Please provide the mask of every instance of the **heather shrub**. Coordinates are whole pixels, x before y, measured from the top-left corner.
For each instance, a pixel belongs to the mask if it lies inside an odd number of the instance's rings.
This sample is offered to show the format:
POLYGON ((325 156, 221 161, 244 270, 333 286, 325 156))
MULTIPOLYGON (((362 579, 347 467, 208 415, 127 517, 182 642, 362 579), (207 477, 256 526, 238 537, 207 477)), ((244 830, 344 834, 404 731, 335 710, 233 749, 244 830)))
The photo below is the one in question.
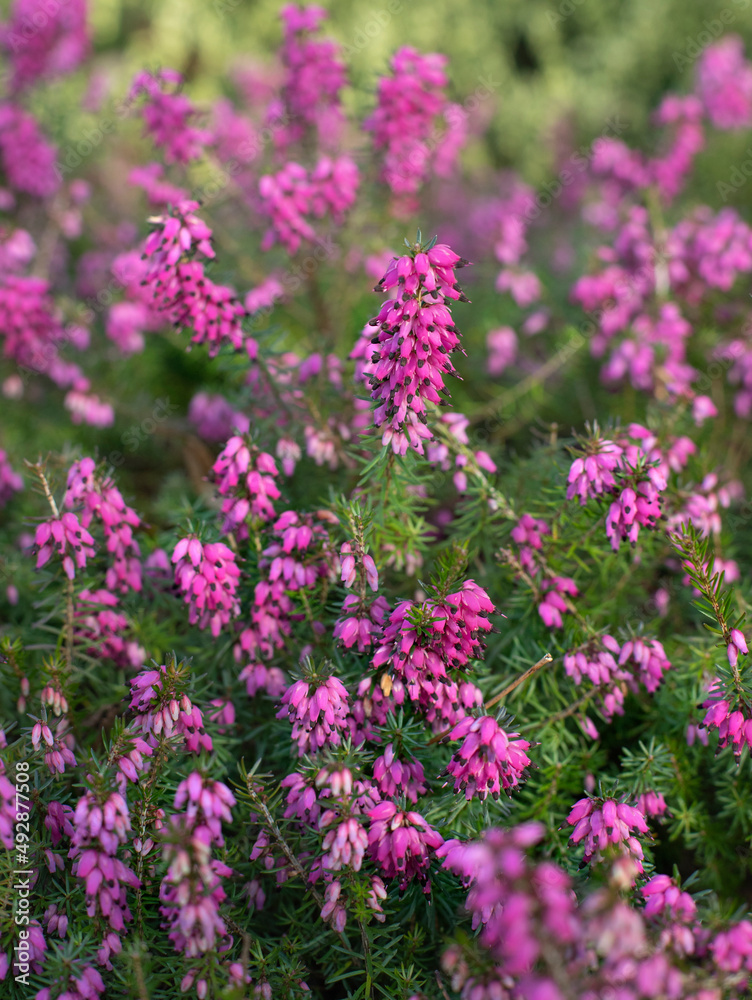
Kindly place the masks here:
POLYGON ((749 320, 752 232, 743 215, 745 163, 711 169, 752 126, 752 69, 740 35, 722 32, 702 44, 682 83, 662 94, 638 143, 617 115, 584 146, 563 131, 552 175, 536 189, 514 171, 492 169, 494 85, 459 98, 447 56, 405 36, 370 85, 346 48, 327 36, 326 10, 288 5, 280 10, 275 51, 227 71, 220 97, 202 99, 173 67, 142 66, 103 113, 103 82, 93 74, 75 117, 45 132, 44 97, 85 77, 92 55, 86 5, 17 0, 0 34, 7 69, 0 109, 0 319, 3 413, 0 459, 0 980, 9 998, 320 997, 491 1000, 714 1000, 746 994, 752 963, 750 876, 752 697, 748 660, 752 350, 749 320))

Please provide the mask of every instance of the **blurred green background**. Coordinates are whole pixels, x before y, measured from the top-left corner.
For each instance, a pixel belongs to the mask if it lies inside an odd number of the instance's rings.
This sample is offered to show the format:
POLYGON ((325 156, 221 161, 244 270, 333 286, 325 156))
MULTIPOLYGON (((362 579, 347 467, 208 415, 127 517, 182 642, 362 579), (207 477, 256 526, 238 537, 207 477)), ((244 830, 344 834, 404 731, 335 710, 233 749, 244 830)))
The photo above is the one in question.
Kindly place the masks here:
MULTIPOLYGON (((351 76, 361 100, 365 101, 395 48, 404 44, 448 54, 454 100, 464 101, 477 88, 482 77, 493 79, 500 89, 489 137, 489 155, 496 166, 517 166, 530 183, 540 183, 550 171, 557 132, 568 119, 579 137, 589 139, 601 132, 608 117, 618 113, 630 123, 626 141, 641 139, 649 125, 649 115, 667 89, 689 90, 698 52, 722 32, 741 34, 749 51, 752 40, 752 0, 729 0, 725 3, 691 0, 478 0, 458 4, 445 0, 336 0, 322 4, 330 13, 327 32, 348 48, 351 76)), ((134 71, 157 63, 178 69, 187 76, 192 97, 200 102, 222 93, 230 64, 242 57, 270 58, 280 41, 279 0, 155 0, 151 2, 92 0, 91 15, 97 54, 117 93, 124 92, 134 71)))
MULTIPOLYGON (((691 91, 698 55, 721 35, 732 31, 743 38, 748 56, 752 53, 752 0, 631 0, 479 0, 461 5, 444 0, 336 0, 324 4, 330 15, 323 31, 344 46, 352 84, 345 98, 357 122, 372 108, 376 83, 396 48, 407 45, 449 56, 450 98, 464 104, 481 86, 492 87, 495 98, 480 109, 489 116, 483 141, 474 141, 463 154, 464 165, 496 186, 491 170, 515 169, 532 186, 541 186, 557 174, 557 157, 592 142, 615 119, 628 125, 619 137, 636 148, 652 150, 655 137, 649 118, 665 93, 691 91)), ((143 68, 172 67, 184 74, 189 97, 202 110, 223 93, 231 94, 242 110, 242 97, 233 87, 231 70, 249 61, 272 64, 281 40, 281 0, 90 0, 95 56, 86 69, 37 88, 29 100, 46 133, 64 150, 102 122, 126 96, 134 75, 143 68), (83 110, 80 103, 85 95, 99 94, 99 110, 83 110)), ((29 456, 76 441, 86 452, 105 456, 123 452, 123 436, 149 418, 156 399, 168 397, 177 414, 142 442, 120 470, 121 482, 145 503, 162 489, 166 470, 173 474, 175 490, 183 489, 185 468, 198 491, 210 454, 186 432, 185 415, 191 397, 201 389, 227 392, 227 369, 223 361, 208 362, 202 350, 185 354, 186 336, 149 337, 146 353, 120 362, 110 356, 89 367, 95 389, 116 402, 116 426, 103 431, 60 420, 60 399, 23 401, 6 418, 4 445, 14 456, 29 456)), ((146 232, 144 195, 125 182, 131 166, 154 159, 153 145, 142 137, 142 122, 133 115, 121 119, 74 174, 92 180, 95 191, 82 240, 71 247, 73 255, 89 250, 113 219, 131 219, 135 234, 146 232)), ((461 319, 468 356, 464 369, 467 381, 456 386, 455 405, 469 415, 505 386, 487 380, 485 335, 496 326, 519 323, 520 311, 492 289, 498 265, 492 259, 471 270, 473 304, 461 319)), ((609 416, 613 401, 598 385, 598 365, 584 349, 574 358, 553 394, 541 386, 515 426, 515 447, 526 448, 529 420, 576 422, 609 416)), ((703 201, 716 210, 725 204, 717 188, 752 145, 748 132, 713 132, 706 151, 698 157, 690 184, 671 216, 703 201)), ((532 235, 534 247, 550 258, 553 236, 572 240, 577 273, 544 276, 550 301, 561 322, 580 322, 581 312, 567 303, 572 277, 587 270, 592 244, 575 229, 563 229, 556 209, 532 235)), ((219 218, 219 278, 246 289, 275 264, 275 256, 224 246, 219 218)), ((361 299, 351 287, 352 316, 339 331, 346 352, 375 305, 369 286, 363 285, 361 299)), ((741 185, 728 199, 748 221, 752 215, 752 185, 741 185)), ((642 419, 642 402, 628 389, 620 395, 624 419, 642 419)), ((395 224, 381 235, 387 245, 399 246, 406 229, 395 224)), ((323 488, 327 473, 308 460, 308 471, 323 488)), ((534 342, 542 364, 550 347, 534 342)), ((259 236, 247 230, 249 248, 259 236)), ((163 509, 172 501, 168 483, 163 509)))

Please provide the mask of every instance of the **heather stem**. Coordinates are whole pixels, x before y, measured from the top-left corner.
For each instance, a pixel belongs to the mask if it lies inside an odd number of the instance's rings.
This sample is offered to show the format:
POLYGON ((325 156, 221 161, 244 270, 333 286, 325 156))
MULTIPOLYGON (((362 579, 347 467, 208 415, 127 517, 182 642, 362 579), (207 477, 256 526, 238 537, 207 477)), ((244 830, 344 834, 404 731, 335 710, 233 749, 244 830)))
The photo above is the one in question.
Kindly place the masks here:
POLYGON ((373 975, 373 969, 372 956, 369 942, 364 924, 361 919, 357 921, 360 929, 366 969, 365 1000, 371 1000, 372 995, 373 975))
MULTIPOLYGON (((136 821, 138 825, 138 836, 141 840, 142 848, 146 839, 149 808, 151 804, 155 784, 164 763, 169 755, 169 744, 163 740, 158 745, 154 761, 147 778, 141 785, 143 794, 136 808, 136 821)), ((136 892, 136 926, 139 936, 143 938, 143 908, 142 904, 143 874, 145 855, 140 850, 136 863, 136 874, 139 880, 139 886, 136 892)))
MULTIPOLYGON (((710 606, 721 629, 723 639, 727 647, 732 644, 731 629, 724 615, 716 594, 716 589, 710 576, 697 545, 696 538, 688 533, 674 539, 674 544, 687 558, 691 562, 697 578, 695 582, 710 606)), ((741 675, 737 664, 729 662, 737 694, 741 700, 746 701, 746 694, 743 687, 741 675)))
MULTIPOLYGON (((73 664, 74 603, 74 581, 67 577, 66 591, 65 646, 66 651, 65 655, 67 674, 71 675, 73 664)), ((60 512, 51 490, 43 468, 41 464, 34 464, 27 461, 26 465, 34 471, 40 481, 45 496, 56 520, 60 520, 60 512)))
POLYGON ((309 884, 307 874, 289 846, 265 803, 253 787, 252 777, 248 775, 247 788, 254 805, 258 807, 263 813, 267 827, 272 834, 291 865, 311 893, 320 908, 324 907, 324 900, 315 888, 309 884))
POLYGON ((538 661, 498 694, 485 703, 486 710, 490 709, 519 686, 519 685, 532 676, 545 665, 552 662, 553 659, 550 653, 547 653, 538 661))

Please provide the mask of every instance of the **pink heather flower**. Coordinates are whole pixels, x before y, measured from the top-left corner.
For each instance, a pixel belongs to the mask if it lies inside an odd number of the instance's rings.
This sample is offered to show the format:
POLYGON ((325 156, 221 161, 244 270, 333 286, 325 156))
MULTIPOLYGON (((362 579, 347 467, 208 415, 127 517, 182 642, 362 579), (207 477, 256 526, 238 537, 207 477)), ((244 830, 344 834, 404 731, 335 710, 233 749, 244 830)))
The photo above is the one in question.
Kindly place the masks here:
POLYGON ((223 543, 202 543, 193 535, 179 541, 171 558, 175 565, 175 584, 184 595, 185 603, 190 605, 189 621, 203 629, 209 625, 213 636, 217 637, 223 627, 239 614, 240 607, 236 592, 240 576, 240 571, 235 561, 235 554, 223 543))
MULTIPOLYGON (((105 986, 99 971, 92 965, 79 964, 76 965, 76 972, 68 975, 64 981, 55 984, 64 987, 64 991, 55 995, 60 996, 66 995, 67 1000, 98 1000, 104 993, 105 986)), ((35 995, 35 1000, 51 1000, 52 995, 49 987, 44 987, 35 995)))
POLYGON ((108 591, 118 590, 122 593, 141 590, 140 548, 133 537, 133 529, 141 527, 142 523, 137 513, 126 504, 110 476, 98 477, 94 459, 85 458, 74 463, 69 470, 64 505, 69 508, 81 508, 81 521, 84 527, 90 527, 94 519, 101 522, 103 528, 107 553, 111 561, 105 580, 108 591))
POLYGON ((25 955, 21 961, 22 952, 12 951, 10 961, 4 952, 0 952, 0 982, 4 979, 11 968, 16 981, 24 982, 26 980, 16 978, 26 976, 30 970, 37 975, 41 974, 47 955, 47 943, 41 926, 38 920, 34 919, 27 926, 28 933, 26 940, 28 947, 28 960, 25 955))
POLYGON ((713 126, 720 129, 733 129, 748 128, 752 122, 752 65, 744 59, 744 42, 738 35, 726 35, 716 43, 704 49, 697 65, 696 91, 713 126))
POLYGON ((284 40, 279 55, 285 70, 281 98, 290 122, 288 126, 275 131, 275 141, 283 147, 304 137, 306 126, 316 128, 319 144, 330 148, 336 145, 341 133, 344 120, 341 105, 340 92, 347 82, 346 67, 341 59, 338 45, 330 39, 311 38, 328 14, 323 8, 312 5, 305 7, 286 5, 280 13, 284 26, 284 40))
POLYGON ((0 103, 0 157, 7 182, 11 188, 41 199, 50 197, 59 189, 61 181, 56 168, 56 149, 47 142, 32 115, 11 103, 0 103))
POLYGON ((0 235, 0 266, 4 273, 22 273, 36 256, 37 248, 29 232, 23 229, 15 229, 0 235))
POLYGON ((196 128, 189 123, 196 113, 190 101, 179 89, 183 82, 182 76, 174 70, 164 69, 154 76, 147 71, 138 72, 132 83, 129 96, 132 100, 142 94, 147 95, 142 110, 145 130, 157 146, 163 148, 165 161, 169 163, 187 163, 202 156, 204 145, 211 140, 211 133, 196 128))
POLYGON ((412 48, 405 45, 396 52, 391 61, 392 76, 381 78, 377 85, 377 107, 362 126, 373 133, 374 148, 383 154, 381 178, 403 204, 404 209, 414 207, 416 194, 428 179, 436 157, 435 144, 430 142, 436 117, 449 109, 448 101, 443 91, 448 81, 444 71, 447 61, 445 56, 437 54, 422 55, 412 48))
POLYGON ((147 575, 155 580, 171 578, 172 574, 172 569, 168 553, 164 549, 156 548, 146 559, 144 565, 147 575))
POLYGON ((207 441, 216 442, 226 441, 240 424, 245 423, 247 430, 248 419, 235 411, 231 404, 222 395, 200 392, 193 397, 189 406, 188 419, 196 428, 199 435, 207 441))
MULTIPOLYGON (((480 929, 480 942, 500 964, 499 976, 521 976, 533 967, 540 952, 543 939, 568 949, 582 934, 571 881, 564 871, 551 862, 532 863, 526 856, 527 849, 542 839, 544 831, 540 823, 527 823, 508 830, 494 829, 486 830, 481 841, 465 843, 454 840, 446 841, 436 854, 443 860, 443 867, 455 873, 469 888, 466 907, 472 915, 472 926, 480 929)), ((558 994, 543 993, 540 998, 553 997, 558 994)))
POLYGON ((48 79, 71 72, 84 60, 88 53, 90 44, 87 29, 87 0, 70 0, 51 13, 42 0, 15 0, 11 14, 11 20, 0 29, 0 42, 5 49, 12 68, 11 89, 17 92, 41 79, 48 79))
POLYGON ((355 583, 358 575, 356 567, 358 562, 362 563, 362 567, 367 583, 373 592, 378 591, 378 573, 373 557, 358 550, 354 552, 352 543, 344 542, 340 548, 341 577, 342 583, 348 588, 352 587, 355 583))
POLYGON ((738 629, 733 629, 730 631, 727 649, 728 662, 732 667, 736 666, 739 655, 747 655, 748 651, 746 640, 742 632, 738 629))
POLYGON ((31 736, 32 746, 37 751, 42 741, 48 746, 52 747, 54 740, 50 729, 48 725, 38 720, 32 728, 31 736))
POLYGON ((77 516, 67 511, 58 519, 53 518, 40 524, 36 529, 34 543, 37 548, 37 570, 45 565, 56 551, 62 558, 63 569, 70 580, 74 579, 76 567, 80 569, 86 569, 86 559, 94 556, 94 540, 87 530, 81 525, 77 516))
POLYGON ((495 283, 495 287, 498 292, 509 292, 517 305, 522 308, 526 308, 541 299, 542 289, 540 281, 535 273, 531 271, 512 268, 505 268, 499 274, 495 283))
POLYGON ((650 790, 638 796, 635 803, 637 809, 647 817, 656 817, 661 816, 667 813, 667 806, 663 794, 650 790))
POLYGON ((652 877, 640 890, 643 897, 646 901, 644 913, 646 917, 651 917, 664 914, 668 920, 690 923, 696 917, 696 904, 689 894, 680 890, 669 876, 659 874, 652 877))
POLYGON ((612 472, 619 466, 622 453, 622 449, 611 440, 595 440, 587 446, 598 449, 575 459, 570 469, 568 480, 567 500, 577 496, 584 507, 587 498, 595 498, 606 492, 613 492, 617 486, 612 472))
POLYGON ((583 677, 587 677, 594 685, 606 685, 619 675, 616 658, 621 651, 618 642, 609 635, 604 635, 599 639, 605 649, 589 646, 585 646, 574 652, 568 652, 564 657, 565 672, 579 685, 582 681, 583 677))
POLYGON ((44 825, 49 832, 53 846, 57 846, 64 837, 69 839, 73 836, 74 828, 71 822, 74 815, 73 809, 69 806, 54 800, 47 804, 44 825))
POLYGON ((68 917, 62 913, 58 913, 56 904, 51 904, 47 909, 42 919, 48 935, 52 935, 57 931, 59 939, 63 939, 66 935, 68 922, 68 917))
POLYGON ((254 697, 261 689, 274 700, 278 699, 286 688, 285 676, 279 667, 269 667, 265 664, 259 663, 252 663, 247 665, 241 670, 238 679, 245 681, 247 696, 254 697))
POLYGON ((339 902, 341 893, 341 884, 339 880, 333 880, 327 886, 324 895, 325 901, 320 913, 321 919, 326 921, 330 921, 334 930, 339 933, 343 931, 346 925, 347 913, 345 907, 339 902))
POLYGON ((459 683, 450 682, 437 685, 431 700, 425 707, 426 720, 431 724, 434 732, 444 731, 447 726, 453 726, 470 712, 475 713, 482 706, 483 698, 480 689, 467 680, 459 683))
POLYGON ((402 759, 396 756, 393 743, 389 742, 385 748, 383 754, 374 761, 373 768, 374 779, 382 795, 386 798, 394 798, 400 795, 405 795, 414 805, 417 801, 418 797, 426 793, 427 788, 424 781, 424 771, 422 765, 416 758, 402 759))
POLYGON ((123 301, 113 304, 108 312, 106 322, 106 336, 115 343, 124 355, 129 355, 142 352, 145 346, 144 331, 150 330, 153 326, 152 313, 146 305, 140 302, 123 301))
POLYGON ((72 389, 66 395, 64 399, 64 407, 71 412, 72 423, 77 424, 84 423, 90 426, 99 427, 110 427, 114 422, 114 410, 111 404, 104 402, 97 396, 93 394, 72 389))
MULTIPOLYGON (((598 696, 599 708, 605 720, 609 723, 615 714, 624 715, 623 709, 625 690, 625 682, 634 682, 630 673, 617 664, 621 646, 609 635, 603 635, 599 641, 595 640, 564 656, 565 672, 579 685, 586 676, 599 690, 598 696)), ((595 739, 599 736, 591 721, 587 720, 589 734, 595 739)))
POLYGON ((130 708, 136 712, 135 727, 147 735, 150 745, 156 746, 159 735, 169 737, 176 733, 185 737, 187 751, 198 754, 202 748, 210 752, 213 747, 211 737, 204 731, 202 711, 190 699, 185 691, 180 689, 186 684, 175 675, 174 666, 159 665, 156 669, 143 671, 130 681, 131 693, 130 708))
POLYGON ((633 862, 638 873, 642 872, 643 851, 639 842, 632 832, 634 830, 644 834, 649 832, 644 814, 636 808, 607 798, 599 805, 599 800, 584 798, 577 802, 567 818, 567 823, 575 827, 571 837, 572 842, 577 844, 584 839, 585 843, 584 862, 600 862, 610 845, 618 846, 620 852, 629 856, 633 862))
POLYGON ((658 491, 649 481, 643 481, 638 484, 636 491, 630 487, 624 488, 609 509, 606 521, 606 533, 611 542, 613 550, 617 551, 622 540, 628 540, 634 548, 641 526, 651 529, 655 527, 661 515, 661 499, 658 491))
POLYGON ((717 966, 724 971, 735 973, 743 969, 752 972, 752 922, 744 920, 733 925, 726 931, 718 933, 712 941, 710 945, 714 960, 717 966))
POLYGON ((296 254, 303 240, 317 242, 317 234, 308 218, 323 218, 330 215, 337 224, 341 223, 345 213, 354 204, 359 184, 359 174, 356 164, 346 155, 334 160, 323 156, 311 173, 298 163, 290 160, 276 175, 264 175, 258 180, 262 211, 271 219, 271 225, 262 242, 262 250, 268 250, 277 242, 281 243, 290 255, 296 254))
POLYGON ((211 847, 223 845, 222 821, 229 822, 235 799, 229 789, 221 783, 204 779, 199 772, 193 772, 179 787, 176 794, 175 809, 187 805, 185 813, 172 816, 162 853, 169 867, 160 887, 160 912, 176 951, 183 952, 187 958, 194 958, 228 946, 226 925, 220 914, 220 908, 226 897, 221 881, 233 875, 233 870, 211 856, 211 847))
POLYGON ((693 400, 692 412, 695 422, 698 427, 702 425, 706 419, 715 417, 719 414, 717 408, 711 399, 707 396, 698 396, 693 400))
POLYGON ((177 187, 164 179, 164 166, 156 161, 132 168, 128 176, 128 183, 141 188, 145 193, 150 204, 157 206, 165 206, 186 200, 189 196, 185 189, 177 187))
POLYGON ((487 347, 489 352, 487 367, 489 375, 495 377, 501 375, 505 369, 513 363, 517 354, 517 335, 511 327, 502 327, 488 332, 486 339, 487 347))
POLYGON ((114 660, 119 666, 140 668, 146 660, 146 652, 134 641, 123 638, 130 628, 127 616, 115 610, 119 599, 104 588, 93 592, 85 589, 80 592, 74 613, 75 633, 79 640, 85 643, 88 655, 100 658, 108 658, 114 660))
POLYGON ((622 648, 618 659, 619 666, 627 666, 634 673, 636 680, 642 682, 650 693, 654 692, 661 683, 664 673, 672 667, 667 658, 662 644, 657 640, 645 640, 636 638, 626 642, 622 648))
POLYGON ((450 178, 456 169, 460 152, 470 138, 469 117, 468 113, 460 104, 450 103, 446 107, 442 115, 445 126, 445 130, 437 144, 433 166, 434 173, 437 177, 450 178))
POLYGON ((294 606, 287 592, 285 581, 279 579, 272 582, 262 579, 255 587, 253 605, 251 609, 251 626, 243 630, 234 649, 235 658, 239 662, 245 658, 255 659, 272 657, 276 650, 282 649, 291 630, 290 618, 294 610, 294 606))
MULTIPOLYGON (((148 762, 144 759, 152 756, 153 750, 146 741, 126 730, 127 743, 118 754, 113 756, 112 761, 125 778, 134 783, 138 781, 139 773, 145 770, 148 762)), ((120 791, 126 786, 124 782, 120 791)))
POLYGON ((752 749, 752 719, 747 718, 745 711, 746 706, 734 709, 731 702, 723 695, 723 691, 715 681, 709 691, 709 697, 702 703, 707 712, 699 728, 698 736, 702 736, 703 727, 717 728, 719 732, 719 748, 723 748, 732 743, 735 755, 739 756, 745 744, 752 749))
POLYGON ((535 560, 533 550, 539 551, 543 548, 542 536, 550 534, 550 529, 545 521, 541 519, 536 519, 524 512, 520 517, 518 523, 511 531, 511 538, 516 542, 520 549, 520 562, 522 567, 530 571, 535 570, 535 560))
POLYGON ((212 142, 215 147, 218 158, 224 163, 234 162, 247 165, 255 161, 261 151, 262 139, 251 119, 236 112, 231 101, 225 98, 219 98, 212 107, 212 142))
POLYGON ((483 801, 490 792, 496 800, 502 790, 508 791, 524 780, 524 772, 531 762, 525 752, 531 745, 516 733, 507 733, 492 716, 475 717, 467 716, 456 725, 445 739, 450 740, 463 740, 462 746, 456 751, 446 768, 446 773, 453 777, 455 792, 463 788, 468 801, 475 795, 483 801))
POLYGON ((97 799, 91 791, 87 791, 78 801, 73 818, 74 829, 69 857, 74 859, 73 875, 85 880, 87 914, 90 919, 100 921, 111 929, 102 940, 98 956, 99 963, 111 968, 109 960, 111 954, 118 954, 122 948, 120 934, 132 917, 127 901, 127 887, 138 888, 140 883, 135 874, 115 856, 118 848, 126 843, 131 827, 127 804, 120 794, 113 792, 103 802, 97 799))
POLYGON ((319 578, 325 576, 333 578, 332 566, 333 554, 330 549, 328 531, 309 514, 299 514, 294 511, 285 511, 271 527, 275 539, 263 552, 263 565, 268 567, 269 582, 273 585, 279 581, 287 591, 313 587, 319 578))
POLYGON ((178 202, 172 214, 156 217, 153 221, 162 227, 150 233, 144 245, 144 252, 147 257, 158 255, 159 262, 170 267, 176 265, 183 255, 192 251, 212 260, 216 255, 211 244, 212 231, 195 213, 200 207, 198 202, 190 200, 178 202))
POLYGON ((209 720, 218 724, 218 731, 221 735, 227 732, 229 727, 234 725, 236 717, 235 707, 230 699, 224 698, 212 699, 211 704, 214 710, 209 716, 209 720))
MULTIPOLYGON (((72 385, 88 387, 88 383, 77 366, 69 362, 64 362, 60 356, 60 345, 68 339, 50 294, 50 287, 47 281, 40 278, 7 274, 0 276, 0 328, 3 332, 3 355, 33 372, 45 375, 61 388, 72 385)), ((23 392, 22 382, 19 391, 23 392)))
POLYGON ((175 794, 174 808, 180 810, 184 808, 186 818, 190 821, 198 818, 207 827, 211 834, 212 842, 218 846, 223 846, 221 823, 232 823, 231 809, 236 803, 235 797, 229 788, 221 782, 203 777, 199 771, 193 771, 186 779, 179 784, 175 794))
POLYGON ((284 286, 277 277, 270 276, 258 286, 247 293, 244 300, 245 308, 250 316, 263 310, 267 311, 271 310, 275 302, 282 298, 285 292, 284 286))
POLYGON ((335 623, 333 637, 349 649, 356 645, 359 652, 362 652, 380 639, 383 634, 383 624, 389 612, 389 605, 384 597, 377 597, 371 602, 363 605, 359 597, 355 595, 348 595, 343 602, 342 616, 335 623))
POLYGON ((701 728, 701 724, 690 722, 687 727, 686 736, 686 740, 687 746, 693 746, 696 740, 703 745, 707 746, 709 741, 708 732, 703 728, 701 728))
MULTIPOLYGON (((322 844, 322 850, 321 867, 327 871, 338 871, 349 866, 354 871, 360 870, 368 843, 368 836, 364 828, 355 816, 351 816, 332 825, 325 835, 322 844)), ((324 829, 328 825, 325 821, 328 813, 324 813, 319 822, 320 829, 324 829)))
POLYGON ((148 261, 143 281, 151 296, 151 307, 176 327, 193 329, 192 343, 207 343, 210 356, 214 356, 226 341, 236 350, 246 349, 255 354, 255 342, 245 337, 240 322, 246 311, 231 288, 214 284, 205 274, 203 262, 197 257, 214 258, 214 252, 210 242, 211 231, 195 214, 198 203, 188 200, 178 203, 172 214, 155 217, 150 221, 159 227, 146 239, 144 253, 148 261))
POLYGON ((247 517, 259 521, 266 521, 276 516, 274 502, 281 497, 275 482, 278 471, 273 457, 246 443, 243 437, 236 435, 230 438, 214 464, 212 474, 219 494, 223 497, 222 510, 223 519, 222 528, 223 533, 235 532, 238 538, 248 538, 247 517))
POLYGON ((5 506, 11 498, 13 493, 23 489, 23 481, 20 475, 13 470, 8 460, 6 452, 0 448, 0 507, 5 506))
POLYGON ((436 851, 444 841, 441 835, 429 826, 425 819, 418 813, 400 811, 392 801, 383 801, 368 811, 370 826, 368 837, 369 850, 372 858, 379 866, 387 879, 398 878, 400 890, 404 890, 412 879, 417 878, 425 885, 424 891, 430 891, 430 883, 427 877, 431 851, 436 851))
POLYGON ((330 676, 315 689, 306 679, 300 679, 285 691, 281 700, 282 706, 276 718, 289 718, 293 726, 292 738, 297 742, 300 756, 314 752, 325 746, 337 746, 341 744, 343 733, 347 729, 348 701, 347 690, 338 678, 330 676))
POLYGON ((277 175, 264 175, 259 182, 259 192, 264 213, 270 217, 273 226, 267 232, 262 243, 262 249, 267 250, 277 242, 281 242, 290 255, 295 254, 299 248, 302 240, 314 241, 316 237, 315 231, 305 217, 310 211, 310 187, 307 172, 300 164, 289 161, 277 175))
POLYGON ((549 627, 563 628, 561 614, 570 611, 570 605, 562 594, 574 597, 578 596, 579 591, 572 579, 558 576, 543 580, 541 584, 542 601, 538 606, 538 612, 545 624, 549 627))
POLYGON ((15 786, 0 769, 0 842, 9 851, 14 850, 15 840, 15 827, 17 818, 16 801, 16 791, 15 786))
POLYGON ((349 156, 343 155, 334 160, 328 157, 321 157, 311 174, 311 212, 315 217, 320 218, 330 215, 337 224, 341 224, 347 211, 355 202, 360 181, 359 169, 349 156))
MULTIPOLYGON (((481 658, 485 648, 481 633, 490 631, 492 626, 486 615, 494 612, 495 608, 487 593, 471 580, 463 582, 460 590, 447 596, 444 602, 427 601, 419 605, 403 602, 390 614, 382 642, 373 656, 372 665, 376 670, 388 664, 393 678, 400 681, 411 700, 416 701, 426 710, 438 708, 444 696, 451 693, 456 699, 457 687, 452 688, 447 669, 463 670, 471 659, 481 658)), ((466 713, 460 705, 453 723, 466 713)))
POLYGON ((315 788, 298 772, 294 772, 280 781, 281 788, 288 789, 286 797, 286 807, 284 813, 284 818, 293 818, 311 825, 317 825, 319 816, 322 808, 317 796, 315 788))
POLYGON ((387 300, 369 325, 380 330, 371 340, 376 350, 362 372, 371 384, 371 398, 379 404, 374 413, 374 424, 383 431, 382 443, 403 456, 411 446, 423 455, 423 442, 434 437, 427 425, 427 403, 439 404, 442 400, 440 393, 447 393, 443 375, 456 373, 449 355, 460 349, 458 332, 446 303, 448 299, 467 301, 456 282, 454 268, 468 263, 452 252, 448 246, 438 244, 426 252, 419 251, 392 260, 376 289, 387 291, 395 289, 396 297, 387 300))
POLYGON ((341 580, 345 587, 352 587, 356 580, 357 576, 355 555, 352 551, 352 546, 348 541, 342 544, 340 551, 341 567, 341 580))
POLYGON ((77 763, 73 750, 75 743, 73 734, 68 732, 68 720, 65 716, 57 722, 53 738, 48 726, 36 723, 32 731, 32 742, 36 749, 40 744, 40 736, 43 740, 44 761, 52 775, 63 774, 66 766, 75 767, 77 763), (36 734, 36 743, 33 742, 36 734))

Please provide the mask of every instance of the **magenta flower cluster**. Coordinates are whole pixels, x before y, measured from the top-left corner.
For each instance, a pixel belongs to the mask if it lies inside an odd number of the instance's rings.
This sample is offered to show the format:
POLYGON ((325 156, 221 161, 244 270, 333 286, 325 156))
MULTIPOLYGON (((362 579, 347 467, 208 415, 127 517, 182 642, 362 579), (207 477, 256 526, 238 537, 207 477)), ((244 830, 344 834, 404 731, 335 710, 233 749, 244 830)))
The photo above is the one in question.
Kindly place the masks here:
MULTIPOLYGON (((383 433, 383 445, 390 445, 395 453, 402 455, 411 447, 423 455, 423 443, 433 438, 427 419, 427 403, 440 404, 445 391, 444 374, 456 374, 450 356, 459 349, 458 333, 446 301, 466 300, 456 281, 454 269, 468 263, 445 245, 436 245, 425 252, 421 250, 393 259, 379 283, 378 290, 395 290, 395 297, 387 300, 369 326, 381 328, 371 339, 374 349, 363 371, 372 387, 371 396, 378 404, 374 413, 374 423, 383 433)), ((356 351, 365 357, 368 348, 363 337, 356 351)))

